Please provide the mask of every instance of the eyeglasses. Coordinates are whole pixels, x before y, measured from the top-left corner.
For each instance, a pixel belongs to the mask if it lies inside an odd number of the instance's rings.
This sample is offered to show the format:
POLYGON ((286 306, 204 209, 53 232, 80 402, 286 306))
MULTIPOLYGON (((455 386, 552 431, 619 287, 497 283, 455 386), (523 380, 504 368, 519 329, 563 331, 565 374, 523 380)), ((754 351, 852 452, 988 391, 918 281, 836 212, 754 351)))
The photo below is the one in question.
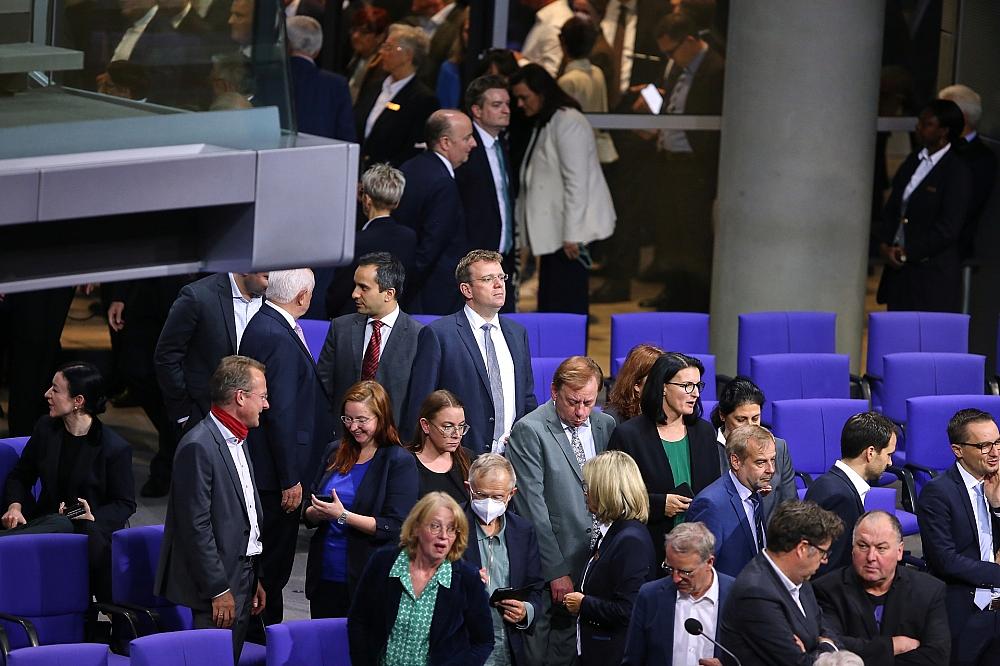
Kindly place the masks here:
POLYGON ((690 580, 698 570, 697 568, 693 570, 684 570, 675 568, 668 565, 666 561, 661 563, 661 567, 667 576, 672 576, 675 572, 680 577, 684 579, 690 580))
POLYGON ((432 422, 435 428, 442 434, 448 437, 451 437, 457 435, 461 437, 468 433, 471 428, 470 424, 464 423, 453 425, 440 426, 432 422))
POLYGON ((437 535, 447 534, 447 536, 452 537, 456 536, 457 532, 457 528, 453 523, 445 526, 435 520, 426 526, 427 528, 432 534, 437 535))
POLYGON ((258 394, 248 390, 240 389, 244 394, 256 396, 260 398, 264 401, 268 401, 268 393, 262 393, 258 394))
POLYGON ((471 492, 473 499, 477 499, 481 500, 486 499, 491 499, 497 501, 506 503, 508 498, 507 494, 493 494, 491 495, 480 492, 471 487, 471 492))
POLYGON ((823 548, 806 540, 804 540, 809 546, 817 550, 821 555, 821 562, 826 562, 829 558, 831 548, 823 548))
POLYGON ((470 278, 469 282, 479 282, 485 285, 493 283, 498 280, 502 282, 508 281, 510 276, 503 273, 494 275, 492 274, 483 276, 476 278, 470 278))
POLYGON ((699 393, 704 390, 706 385, 705 382, 686 382, 682 383, 672 382, 664 382, 667 384, 677 386, 683 389, 686 394, 692 394, 697 387, 699 393))
POLYGON ((345 425, 349 427, 353 424, 356 424, 363 427, 364 426, 371 421, 377 420, 375 418, 367 417, 360 417, 354 418, 347 416, 340 416, 341 420, 345 425))
POLYGON ((400 52, 404 50, 404 46, 394 45, 387 42, 384 42, 380 45, 379 50, 389 52, 400 52))
POLYGON ((987 454, 994 448, 1000 449, 1000 440, 989 442, 974 443, 964 442, 955 442, 958 444, 978 448, 982 454, 987 454))

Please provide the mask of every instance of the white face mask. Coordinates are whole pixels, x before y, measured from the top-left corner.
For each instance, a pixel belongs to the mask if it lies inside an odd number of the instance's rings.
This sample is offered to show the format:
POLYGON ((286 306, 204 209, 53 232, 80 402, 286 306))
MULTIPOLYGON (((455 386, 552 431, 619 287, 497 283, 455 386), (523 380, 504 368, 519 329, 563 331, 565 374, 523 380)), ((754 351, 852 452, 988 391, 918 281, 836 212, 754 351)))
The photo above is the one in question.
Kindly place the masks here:
POLYGON ((484 523, 488 524, 505 513, 507 507, 506 503, 490 498, 484 499, 472 499, 471 503, 473 511, 484 523))

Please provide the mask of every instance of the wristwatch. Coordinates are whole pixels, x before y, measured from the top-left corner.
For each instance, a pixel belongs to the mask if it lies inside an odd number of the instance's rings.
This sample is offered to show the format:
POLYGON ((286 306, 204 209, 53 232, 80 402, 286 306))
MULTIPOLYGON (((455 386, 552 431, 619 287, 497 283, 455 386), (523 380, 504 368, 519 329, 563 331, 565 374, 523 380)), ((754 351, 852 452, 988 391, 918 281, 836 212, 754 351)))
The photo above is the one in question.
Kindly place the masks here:
POLYGON ((337 518, 337 523, 340 525, 345 525, 347 521, 348 511, 344 510, 342 514, 337 518))

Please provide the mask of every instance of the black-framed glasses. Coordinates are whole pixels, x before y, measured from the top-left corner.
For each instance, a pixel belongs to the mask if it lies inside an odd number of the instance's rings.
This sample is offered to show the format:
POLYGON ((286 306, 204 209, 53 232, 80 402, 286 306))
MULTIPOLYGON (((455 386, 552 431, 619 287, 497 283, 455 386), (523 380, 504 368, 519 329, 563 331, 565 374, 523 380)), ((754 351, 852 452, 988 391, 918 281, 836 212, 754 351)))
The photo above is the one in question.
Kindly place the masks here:
POLYGON ((828 548, 823 548, 807 540, 804 540, 806 544, 815 549, 821 554, 821 561, 828 561, 830 553, 832 546, 828 548))
POLYGON ((706 385, 703 381, 701 382, 685 382, 681 383, 675 382, 664 382, 667 384, 680 387, 687 394, 692 394, 696 387, 699 393, 704 390, 706 385))
POLYGON ((956 442, 960 445, 978 448, 982 454, 988 454, 992 449, 996 448, 1000 451, 1000 439, 995 441, 974 443, 968 442, 956 442))
POLYGON ((459 436, 463 436, 471 430, 471 426, 466 423, 456 424, 458 425, 452 424, 441 426, 431 422, 438 431, 443 435, 449 437, 457 435, 459 436))

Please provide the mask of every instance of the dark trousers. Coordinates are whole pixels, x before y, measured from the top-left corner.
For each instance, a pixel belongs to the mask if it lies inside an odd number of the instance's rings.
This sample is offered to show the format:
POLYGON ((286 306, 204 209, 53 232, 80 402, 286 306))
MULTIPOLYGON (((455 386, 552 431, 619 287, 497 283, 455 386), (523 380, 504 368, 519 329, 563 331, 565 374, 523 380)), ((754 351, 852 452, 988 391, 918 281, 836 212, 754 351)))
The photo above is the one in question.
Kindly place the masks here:
POLYGON ((264 625, 281 623, 283 617, 282 591, 289 579, 293 566, 298 534, 299 512, 286 513, 281 507, 281 491, 260 490, 263 525, 261 525, 261 539, 263 550, 261 557, 261 577, 266 595, 266 605, 263 615, 264 625))
POLYGON ((324 580, 320 580, 310 600, 310 614, 312 619, 347 617, 350 607, 350 599, 347 584, 324 580))
POLYGON ((506 297, 505 302, 499 312, 503 314, 508 314, 516 312, 517 296, 518 296, 517 281, 518 273, 516 255, 516 250, 512 250, 507 254, 503 255, 502 267, 505 274, 510 275, 506 288, 506 297))
MULTIPOLYGON (((233 594, 236 608, 234 621, 231 627, 233 644, 234 663, 238 663, 246 639, 251 617, 252 602, 257 583, 257 579, 250 560, 244 560, 244 565, 241 570, 239 583, 237 589, 231 590, 233 594)), ((218 628, 213 619, 211 607, 207 611, 193 610, 193 625, 195 629, 209 629, 218 628)), ((266 600, 265 610, 270 601, 266 600)))
POLYGON ((604 263, 610 267, 609 281, 627 281, 637 273, 642 242, 641 233, 644 221, 655 218, 660 214, 655 198, 649 195, 663 185, 656 182, 657 172, 647 166, 654 164, 656 156, 654 143, 638 138, 629 130, 611 132, 620 159, 614 163, 603 165, 604 174, 610 190, 617 217, 614 234, 604 244, 604 263))
POLYGON ((540 257, 537 312, 556 312, 588 314, 589 306, 588 271, 578 260, 569 259, 563 250, 559 249, 555 252, 540 257))

